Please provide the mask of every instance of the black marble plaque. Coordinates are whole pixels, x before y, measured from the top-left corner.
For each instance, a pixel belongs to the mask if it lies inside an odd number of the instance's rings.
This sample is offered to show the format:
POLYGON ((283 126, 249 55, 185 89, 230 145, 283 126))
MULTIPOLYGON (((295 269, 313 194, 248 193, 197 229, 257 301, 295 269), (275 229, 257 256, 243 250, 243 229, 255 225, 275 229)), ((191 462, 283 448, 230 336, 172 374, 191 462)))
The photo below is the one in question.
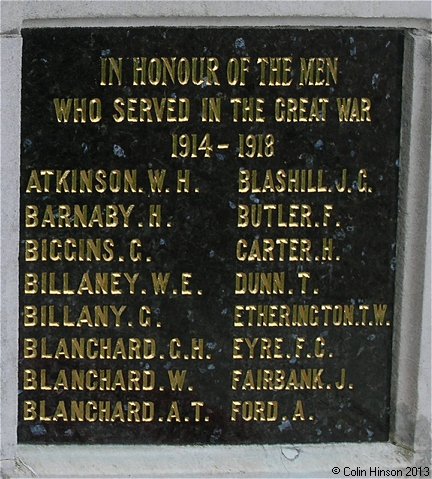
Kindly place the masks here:
POLYGON ((370 29, 196 28, 27 29, 23 31, 20 287, 19 441, 38 443, 247 444, 388 440, 395 255, 403 37, 399 31, 370 29))

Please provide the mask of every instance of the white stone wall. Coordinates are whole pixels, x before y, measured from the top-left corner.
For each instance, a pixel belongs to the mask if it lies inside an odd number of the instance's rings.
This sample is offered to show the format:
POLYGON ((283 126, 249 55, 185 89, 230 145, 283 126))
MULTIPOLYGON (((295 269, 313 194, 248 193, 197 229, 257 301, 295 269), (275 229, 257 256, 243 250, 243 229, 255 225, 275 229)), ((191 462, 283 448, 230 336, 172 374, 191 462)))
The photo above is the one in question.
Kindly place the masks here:
POLYGON ((411 465, 423 466, 430 465, 431 442, 431 188, 431 7, 429 1, 206 1, 1 1, 1 176, 1 216, 0 409, 1 477, 343 477, 344 466, 348 474, 358 467, 401 468, 411 465), (16 445, 18 314, 19 176, 21 52, 22 42, 20 32, 22 28, 97 26, 143 26, 147 25, 204 26, 237 26, 338 27, 377 27, 405 29, 406 35, 404 70, 401 155, 400 204, 398 235, 398 269, 396 283, 396 311, 393 356, 391 439, 390 443, 253 446, 36 446, 16 445), (332 467, 339 467, 342 474, 332 475, 332 467))

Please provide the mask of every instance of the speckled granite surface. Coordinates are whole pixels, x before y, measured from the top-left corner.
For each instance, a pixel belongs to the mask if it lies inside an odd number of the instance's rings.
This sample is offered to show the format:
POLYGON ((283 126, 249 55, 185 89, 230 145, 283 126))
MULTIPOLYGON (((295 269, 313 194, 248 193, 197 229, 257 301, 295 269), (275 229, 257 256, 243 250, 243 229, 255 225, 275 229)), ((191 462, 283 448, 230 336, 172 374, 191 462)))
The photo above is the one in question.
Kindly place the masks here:
POLYGON ((23 31, 22 151, 20 373, 19 437, 21 442, 198 444, 384 441, 388 439, 391 348, 395 262, 401 81, 403 42, 400 32, 379 30, 343 30, 148 28, 144 29, 47 29, 23 31), (132 86, 132 57, 217 57, 219 85, 184 85, 132 86), (24 338, 47 339, 47 353, 54 354, 61 338, 70 346, 71 338, 147 339, 157 350, 147 359, 69 359, 63 354, 57 359, 38 358, 25 357, 24 338), (42 179, 48 177, 41 170, 90 170, 136 170, 138 186, 144 191, 90 193, 56 192, 52 184, 29 187, 32 170, 42 179), (71 390, 59 383, 57 390, 41 390, 40 370, 46 370, 46 385, 52 388, 63 369, 70 388, 70 370, 123 370, 126 377, 130 369, 155 378, 155 386, 143 391, 123 390, 120 383, 109 391, 71 390), (189 122, 114 122, 113 101, 117 98, 188 98, 191 106, 189 122), (91 238, 107 242, 107 261, 25 261, 26 240, 83 240, 91 238), (87 228, 59 227, 57 205, 100 205, 104 213, 107 205, 133 205, 128 226, 107 227, 105 221, 87 228), (293 311, 305 305, 316 309, 317 325, 235 326, 235 306, 280 306, 279 311, 293 311), (265 261, 242 261, 236 256, 237 242, 279 238, 311 241, 311 255, 297 260, 297 245, 291 259, 278 260, 279 249, 265 261), (329 98, 326 121, 278 122, 273 118, 276 98, 314 98, 329 98), (102 120, 92 123, 58 123, 54 114, 53 98, 101 98, 102 120), (337 83, 326 86, 299 86, 300 58, 338 58, 337 83), (291 86, 259 86, 258 57, 293 57, 291 86), (214 149, 209 158, 172 158, 171 134, 196 133, 199 138, 210 132, 214 149), (240 284, 236 295, 236 273, 285 273, 281 294, 241 294, 240 284), (309 192, 262 190, 268 169, 275 176, 277 171, 311 171, 309 192), (125 307, 117 328, 112 320, 109 327, 64 326, 65 307, 75 324, 86 306, 91 317, 96 306, 125 307), (239 134, 274 134, 274 155, 266 158, 238 158, 239 134), (277 225, 276 207, 271 225, 238 227, 239 206, 283 205, 284 214, 277 225), (371 122, 339 122, 337 97, 369 98, 371 122), (263 99, 265 122, 232 122, 231 97, 263 99), (76 294, 86 272, 90 279, 101 273, 119 272, 119 294, 76 294), (123 85, 100 86, 101 58, 124 58, 123 85), (226 63, 230 57, 250 57, 246 86, 227 86, 226 63), (59 294, 24 293, 30 274, 53 273, 59 294), (221 123, 202 123, 199 112, 203 96, 222 98, 221 123), (40 319, 42 306, 54 306, 56 327, 25 326, 32 306, 40 319), (52 204, 54 213, 42 228, 42 214, 37 227, 26 227, 26 205, 37 206, 42 213, 52 204), (93 405, 88 401, 108 401, 114 410, 117 401, 121 410, 107 415, 110 420, 89 422, 93 405), (257 186, 262 192, 239 192, 239 169, 257 170, 257 186), (165 185, 170 192, 150 193, 148 170, 166 170, 165 185), (305 205, 304 226, 280 226, 289 219, 289 205, 305 205), (172 273, 166 294, 153 294, 151 273, 172 273), (191 193, 176 193, 177 170, 191 170, 191 193), (162 204, 162 227, 148 228, 149 204, 162 204), (187 371, 183 391, 171 391, 168 371, 187 371), (87 421, 71 420, 71 401, 83 401, 88 407, 87 421), (40 407, 44 400, 48 419, 24 420, 24 408, 40 407), (137 422, 131 410, 145 402, 155 413, 137 422), (333 239, 333 259, 321 262, 323 238, 333 239), (132 261, 129 254, 132 239, 141 241, 142 261, 132 261), (201 359, 190 360, 192 337, 204 344, 201 359), (139 310, 145 305, 151 309, 151 326, 139 326, 139 310), (190 273, 191 295, 181 294, 181 274, 190 273), (366 170, 368 187, 363 192, 358 180, 360 170, 366 170), (311 191, 322 171, 324 192, 311 191), (346 190, 337 192, 344 169, 347 174, 346 190), (301 273, 309 273, 305 294, 301 292, 301 273), (383 307, 387 305, 382 325, 374 324, 383 307), (256 346, 250 358, 246 344, 256 338, 256 346), (338 326, 339 311, 345 311, 346 326, 338 326), (257 375, 273 376, 258 387, 257 375), (36 371, 38 385, 30 380, 28 370, 36 371), (137 277, 134 291, 125 274, 137 277), (248 420, 251 407, 260 420, 248 420), (331 205, 327 224, 324 205, 331 205), (250 369, 255 385, 245 379, 250 369), (229 144, 227 150, 216 145, 229 144))

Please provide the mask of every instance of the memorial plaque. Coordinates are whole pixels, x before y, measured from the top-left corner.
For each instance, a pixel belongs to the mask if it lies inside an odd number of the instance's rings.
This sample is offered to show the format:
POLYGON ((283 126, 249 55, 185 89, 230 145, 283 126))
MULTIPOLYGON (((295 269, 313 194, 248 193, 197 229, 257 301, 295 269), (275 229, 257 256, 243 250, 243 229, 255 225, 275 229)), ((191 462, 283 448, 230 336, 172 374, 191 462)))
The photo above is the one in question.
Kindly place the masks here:
POLYGON ((38 443, 244 444, 384 441, 388 439, 396 232, 403 35, 395 30, 250 28, 156 28, 23 29, 20 293, 19 441, 38 443))

